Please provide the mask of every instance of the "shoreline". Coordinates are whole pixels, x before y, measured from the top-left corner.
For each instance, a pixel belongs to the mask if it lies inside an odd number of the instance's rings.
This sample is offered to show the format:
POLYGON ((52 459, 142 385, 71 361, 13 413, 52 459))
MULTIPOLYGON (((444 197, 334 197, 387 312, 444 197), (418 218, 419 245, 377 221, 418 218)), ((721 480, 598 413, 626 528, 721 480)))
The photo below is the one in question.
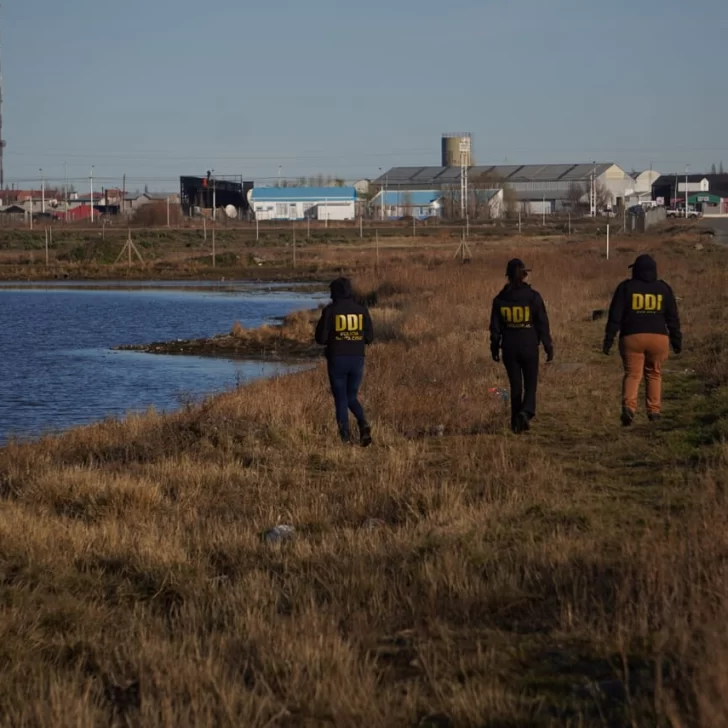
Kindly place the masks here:
MULTIPOLYGON (((376 293, 376 340, 368 355, 361 399, 375 431, 372 448, 355 448, 340 444, 323 366, 252 382, 168 413, 150 412, 74 428, 58 436, 0 447, 3 554, 0 595, 6 605, 4 681, 6 713, 34 726, 67 715, 87 717, 87 724, 113 724, 122 706, 128 722, 184 725, 191 714, 206 724, 291 723, 424 725, 423 716, 443 716, 442 725, 555 723, 565 716, 585 725, 659 724, 671 717, 690 725, 692 706, 704 698, 724 702, 705 666, 724 665, 728 653, 721 637, 728 613, 728 575, 723 564, 728 506, 725 494, 728 369, 725 358, 728 249, 695 238, 653 242, 661 272, 677 293, 686 330, 686 350, 665 373, 664 420, 649 423, 642 409, 629 431, 619 425, 621 365, 600 351, 604 322, 591 319, 645 246, 623 245, 606 261, 601 247, 520 250, 548 307, 557 354, 556 365, 542 368, 538 415, 530 432, 517 437, 508 431, 508 408, 490 389, 506 382, 504 368, 490 359, 487 338, 488 301, 501 287, 506 255, 479 256, 470 264, 394 261, 382 278, 370 272, 356 276, 357 289, 376 293), (55 714, 48 707, 48 684, 62 687, 55 714), (579 374, 558 362, 578 362, 579 374)), ((213 340, 220 351, 232 342, 248 351, 309 344, 314 311, 289 314, 279 327, 241 328, 213 340)))

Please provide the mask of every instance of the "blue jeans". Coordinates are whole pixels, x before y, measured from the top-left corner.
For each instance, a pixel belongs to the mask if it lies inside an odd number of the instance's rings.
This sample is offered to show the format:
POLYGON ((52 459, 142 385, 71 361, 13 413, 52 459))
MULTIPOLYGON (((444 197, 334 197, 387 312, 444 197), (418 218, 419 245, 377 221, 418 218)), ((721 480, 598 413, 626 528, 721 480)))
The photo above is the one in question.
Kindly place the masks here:
POLYGON ((339 356, 328 359, 328 376, 335 403, 336 419, 341 437, 345 439, 349 439, 349 424, 348 411, 350 410, 355 417, 360 427, 366 424, 364 411, 357 397, 363 376, 364 366, 364 356, 339 356))

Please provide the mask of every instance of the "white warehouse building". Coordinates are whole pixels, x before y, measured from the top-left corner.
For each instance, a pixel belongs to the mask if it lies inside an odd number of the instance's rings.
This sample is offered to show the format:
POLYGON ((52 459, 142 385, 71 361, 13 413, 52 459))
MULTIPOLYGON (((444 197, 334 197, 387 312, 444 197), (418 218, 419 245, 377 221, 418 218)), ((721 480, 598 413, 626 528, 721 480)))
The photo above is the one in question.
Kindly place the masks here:
POLYGON ((272 220, 302 220, 309 219, 325 221, 337 221, 354 220, 356 216, 357 190, 353 187, 272 187, 270 188, 254 188, 251 193, 250 204, 254 215, 259 221, 272 220))

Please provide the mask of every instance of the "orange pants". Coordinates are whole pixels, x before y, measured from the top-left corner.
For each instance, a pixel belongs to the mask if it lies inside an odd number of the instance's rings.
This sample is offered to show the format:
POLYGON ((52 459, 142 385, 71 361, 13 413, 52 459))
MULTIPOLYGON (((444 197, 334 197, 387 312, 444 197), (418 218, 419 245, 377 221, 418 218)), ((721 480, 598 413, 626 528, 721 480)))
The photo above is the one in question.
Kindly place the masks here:
POLYGON ((647 410, 649 414, 659 414, 661 407, 661 391, 662 385, 661 364, 669 358, 669 339, 667 335, 646 333, 629 335, 622 338, 620 342, 620 352, 622 356, 625 373, 623 383, 623 407, 636 412, 639 389, 644 374, 646 381, 646 398, 647 410))

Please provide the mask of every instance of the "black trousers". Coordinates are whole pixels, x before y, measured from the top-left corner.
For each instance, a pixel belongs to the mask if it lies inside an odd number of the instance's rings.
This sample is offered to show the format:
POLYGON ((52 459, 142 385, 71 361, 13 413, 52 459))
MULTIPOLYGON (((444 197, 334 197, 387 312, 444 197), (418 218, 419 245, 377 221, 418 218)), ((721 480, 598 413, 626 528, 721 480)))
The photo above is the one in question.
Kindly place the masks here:
POLYGON ((501 355, 509 378, 511 394, 511 412, 512 424, 514 424, 519 413, 524 412, 530 420, 536 413, 536 400, 539 366, 539 349, 527 350, 506 350, 501 355))

